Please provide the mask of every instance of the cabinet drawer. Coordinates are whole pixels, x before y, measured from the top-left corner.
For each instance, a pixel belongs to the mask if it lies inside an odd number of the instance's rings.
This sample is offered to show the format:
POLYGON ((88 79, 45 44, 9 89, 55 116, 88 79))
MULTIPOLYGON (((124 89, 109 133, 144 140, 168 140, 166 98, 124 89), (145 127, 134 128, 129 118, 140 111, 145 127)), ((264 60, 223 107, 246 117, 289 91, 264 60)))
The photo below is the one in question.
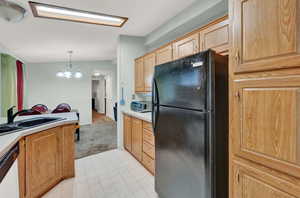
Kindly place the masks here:
POLYGON ((144 129, 143 132, 143 140, 152 145, 156 144, 155 143, 153 132, 150 131, 146 129, 144 129))
POLYGON ((148 154, 143 153, 143 157, 142 162, 145 167, 153 174, 155 173, 155 162, 152 158, 147 155, 148 154))
POLYGON ((153 123, 143 121, 143 128, 148 130, 152 132, 153 131, 152 124, 153 123))
POLYGON ((147 154, 154 159, 155 157, 155 149, 153 145, 149 144, 149 143, 144 141, 143 146, 143 152, 147 154))

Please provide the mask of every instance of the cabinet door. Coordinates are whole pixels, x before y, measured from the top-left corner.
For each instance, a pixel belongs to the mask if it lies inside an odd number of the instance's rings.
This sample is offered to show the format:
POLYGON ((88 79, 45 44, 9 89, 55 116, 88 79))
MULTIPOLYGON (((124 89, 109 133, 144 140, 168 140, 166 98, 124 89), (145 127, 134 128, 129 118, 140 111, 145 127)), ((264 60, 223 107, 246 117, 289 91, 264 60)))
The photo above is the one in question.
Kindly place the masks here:
POLYGON ((135 92, 144 92, 144 71, 143 58, 140 58, 135 60, 135 92))
POLYGON ((55 185, 62 179, 62 149, 61 147, 62 131, 61 127, 57 127, 52 129, 28 136, 25 140, 26 142, 26 193, 27 197, 39 197, 43 194, 49 190, 55 185))
POLYGON ((126 115, 124 115, 124 146, 127 151, 131 152, 132 150, 132 126, 131 117, 126 115))
POLYGON ((62 175, 64 179, 70 178, 75 176, 75 151, 74 134, 76 130, 76 125, 72 124, 74 125, 67 125, 62 127, 63 132, 62 145, 62 160, 63 168, 62 175))
POLYGON ((156 53, 156 65, 158 65, 169 62, 173 60, 173 49, 171 44, 169 45, 168 45, 162 48, 157 50, 156 53))
POLYGON ((191 55, 195 54, 199 52, 199 33, 196 33, 192 35, 175 42, 174 44, 173 42, 173 57, 174 59, 178 59, 191 55))
POLYGON ((286 176, 278 177, 279 173, 275 173, 271 171, 270 172, 263 169, 258 168, 254 166, 250 166, 236 161, 233 164, 233 177, 234 177, 231 188, 233 191, 231 198, 300 198, 300 193, 299 180, 286 176))
POLYGON ((300 22, 299 11, 300 13, 300 4, 298 0, 234 0, 234 17, 232 21, 234 26, 233 30, 235 61, 236 61, 235 72, 259 71, 291 67, 300 66, 300 56, 299 52, 300 48, 299 44, 300 32, 298 26, 300 22))
POLYGON ((143 143, 142 134, 143 129, 142 126, 142 121, 138 119, 132 118, 132 154, 140 161, 142 161, 142 147, 143 143))
POLYGON ((229 48, 229 20, 225 20, 221 22, 211 26, 201 31, 200 35, 201 41, 201 51, 205 51, 206 50, 211 49, 215 51, 220 54, 228 54, 229 48))
POLYGON ((155 57, 155 53, 151 53, 151 54, 145 56, 144 59, 144 87, 146 92, 148 92, 152 91, 152 82, 154 71, 155 64, 156 60, 155 57))
POLYGON ((248 79, 236 80, 234 84, 235 90, 235 97, 233 101, 233 115, 237 116, 234 120, 234 139, 233 143, 235 144, 234 150, 236 154, 248 159, 272 168, 300 178, 300 101, 300 76, 289 77, 253 79, 248 79))

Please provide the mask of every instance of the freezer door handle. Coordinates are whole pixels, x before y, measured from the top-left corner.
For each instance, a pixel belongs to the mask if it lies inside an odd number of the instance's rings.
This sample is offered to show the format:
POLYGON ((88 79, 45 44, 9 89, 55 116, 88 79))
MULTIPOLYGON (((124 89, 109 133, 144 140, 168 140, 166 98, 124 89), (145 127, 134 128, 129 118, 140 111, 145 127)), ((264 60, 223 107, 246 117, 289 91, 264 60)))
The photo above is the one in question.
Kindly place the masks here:
POLYGON ((155 132, 157 120, 159 113, 159 102, 158 91, 155 79, 154 78, 152 85, 152 124, 154 135, 155 133, 155 132))

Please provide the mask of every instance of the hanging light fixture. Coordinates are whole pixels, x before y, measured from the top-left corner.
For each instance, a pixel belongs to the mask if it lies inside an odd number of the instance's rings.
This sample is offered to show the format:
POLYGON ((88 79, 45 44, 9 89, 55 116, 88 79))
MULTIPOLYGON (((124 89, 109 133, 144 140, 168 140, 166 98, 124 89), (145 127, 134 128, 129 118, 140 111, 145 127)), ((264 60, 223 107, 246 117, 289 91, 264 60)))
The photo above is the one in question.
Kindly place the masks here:
POLYGON ((80 71, 72 72, 73 66, 72 61, 72 57, 73 51, 68 51, 69 55, 69 61, 64 71, 60 71, 56 73, 56 75, 57 77, 69 79, 73 77, 76 78, 82 78, 83 74, 80 71))

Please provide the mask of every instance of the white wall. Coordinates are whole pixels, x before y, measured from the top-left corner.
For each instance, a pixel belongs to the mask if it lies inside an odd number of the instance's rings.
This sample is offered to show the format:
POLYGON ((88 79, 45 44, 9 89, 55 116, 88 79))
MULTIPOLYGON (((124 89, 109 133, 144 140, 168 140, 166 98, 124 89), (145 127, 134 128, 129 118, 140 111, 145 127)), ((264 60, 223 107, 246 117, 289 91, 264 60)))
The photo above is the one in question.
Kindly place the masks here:
POLYGON ((132 95, 134 94, 134 59, 138 57, 143 55, 146 51, 145 47, 144 42, 145 41, 143 37, 139 37, 120 35, 118 43, 117 62, 118 78, 117 76, 118 82, 118 101, 122 100, 121 99, 121 91, 123 87, 124 91, 125 106, 121 106, 118 102, 118 121, 117 125, 118 131, 118 147, 123 149, 123 117, 122 110, 129 109, 130 107, 130 103, 132 99, 132 95))
POLYGON ((177 38, 200 27, 205 25, 214 20, 227 14, 228 12, 228 0, 198 0, 187 8, 183 10, 177 15, 147 35, 145 43, 149 51, 150 51, 159 47, 166 43, 176 39, 177 38))
MULTIPOLYGON (((74 62, 74 70, 80 70, 83 74, 83 78, 79 79, 63 79, 56 77, 56 72, 64 69, 66 63, 27 63, 27 76, 28 106, 30 107, 39 103, 47 105, 49 109, 53 109, 60 103, 66 102, 71 105, 72 109, 79 109, 81 119, 80 123, 83 125, 92 123, 91 99, 92 97, 92 74, 96 71, 100 71, 105 74, 113 76, 116 76, 116 66, 110 61, 93 61, 89 62, 74 62)), ((116 100, 116 88, 113 93, 113 99, 116 100)), ((116 84, 116 77, 112 79, 116 84)))

